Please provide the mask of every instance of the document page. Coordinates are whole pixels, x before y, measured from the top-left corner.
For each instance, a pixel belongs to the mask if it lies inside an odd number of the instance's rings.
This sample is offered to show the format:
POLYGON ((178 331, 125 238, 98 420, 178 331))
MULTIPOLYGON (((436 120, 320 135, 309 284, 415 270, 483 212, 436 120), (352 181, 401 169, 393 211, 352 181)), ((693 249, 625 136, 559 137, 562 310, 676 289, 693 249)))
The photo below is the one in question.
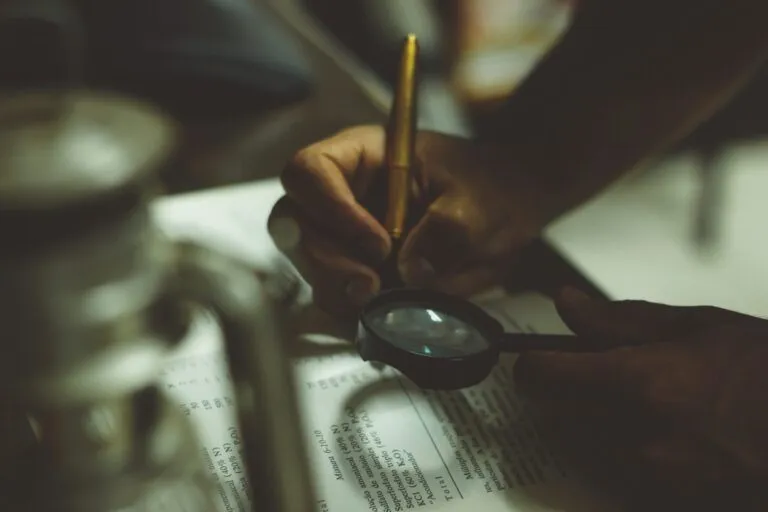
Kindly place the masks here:
MULTIPOLYGON (((557 510, 568 511, 591 511, 607 509, 585 490, 540 439, 523 401, 515 394, 512 379, 513 356, 506 356, 484 383, 471 388, 452 392, 422 391, 393 369, 379 368, 363 361, 351 348, 349 340, 309 335, 306 342, 338 348, 338 353, 293 360, 308 456, 317 489, 317 512, 386 512, 416 510, 443 512, 476 510, 484 512, 557 510)), ((243 434, 236 426, 232 391, 217 324, 205 316, 198 320, 184 350, 170 361, 162 377, 164 388, 192 420, 199 434, 201 454, 218 485, 221 511, 250 511, 249 487, 238 451, 243 434)), ((554 333, 568 333, 549 300, 534 293, 513 297, 497 293, 476 301, 512 331, 554 333)))

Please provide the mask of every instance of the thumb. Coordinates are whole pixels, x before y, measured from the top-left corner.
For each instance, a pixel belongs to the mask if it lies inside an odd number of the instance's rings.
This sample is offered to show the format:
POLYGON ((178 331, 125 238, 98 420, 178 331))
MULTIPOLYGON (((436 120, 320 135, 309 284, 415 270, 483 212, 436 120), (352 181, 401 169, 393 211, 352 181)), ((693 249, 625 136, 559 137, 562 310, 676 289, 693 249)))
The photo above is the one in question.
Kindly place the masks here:
POLYGON ((579 335, 612 340, 621 340, 628 343, 646 343, 650 341, 662 341, 690 333, 691 330, 704 328, 714 322, 722 320, 722 316, 716 308, 702 307, 681 307, 636 300, 618 301, 609 301, 592 298, 582 292, 572 288, 567 288, 560 292, 555 302, 558 312, 565 323, 575 334, 579 335))
POLYGON ((444 194, 431 204, 426 213, 411 231, 403 243, 398 259, 398 267, 406 283, 413 286, 426 286, 438 277, 447 275, 461 268, 470 258, 482 235, 482 215, 477 211, 473 204, 464 197, 452 197, 444 194))

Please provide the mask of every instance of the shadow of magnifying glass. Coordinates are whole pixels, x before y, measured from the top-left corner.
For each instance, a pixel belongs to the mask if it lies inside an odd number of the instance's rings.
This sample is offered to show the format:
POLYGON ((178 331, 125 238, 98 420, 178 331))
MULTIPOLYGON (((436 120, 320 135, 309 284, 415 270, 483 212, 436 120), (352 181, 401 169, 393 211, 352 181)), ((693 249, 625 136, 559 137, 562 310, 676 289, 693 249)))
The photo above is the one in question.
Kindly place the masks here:
MULTIPOLYGON (((437 482, 443 482, 451 487, 451 493, 457 497, 462 494, 453 480, 453 475, 461 471, 458 459, 443 456, 450 449, 442 439, 434 439, 433 434, 441 431, 445 419, 424 410, 434 406, 424 400, 417 388, 411 389, 394 370, 385 369, 374 380, 357 388, 348 396, 339 410, 336 424, 340 429, 339 435, 347 438, 341 448, 337 443, 336 448, 347 462, 342 469, 349 484, 359 488, 381 490, 394 502, 396 496, 408 509, 409 501, 416 503, 423 498, 427 503, 443 501, 444 491, 437 482), (382 402, 391 404, 392 414, 403 415, 403 420, 396 423, 409 431, 392 432, 391 422, 381 417, 388 414, 388 409, 382 406, 382 402), (418 436, 418 432, 409 429, 412 424, 423 426, 423 433, 430 438, 419 442, 418 453, 414 453, 414 442, 406 439, 418 436), (424 442, 433 444, 436 454, 425 456, 421 447, 424 442), (431 429, 424 422, 435 422, 431 429), (425 464, 425 460, 442 462, 425 464), (437 444, 445 444, 441 451, 437 444), (351 427, 343 427, 352 423, 351 427)), ((458 393, 458 400, 465 400, 464 396, 458 393)))

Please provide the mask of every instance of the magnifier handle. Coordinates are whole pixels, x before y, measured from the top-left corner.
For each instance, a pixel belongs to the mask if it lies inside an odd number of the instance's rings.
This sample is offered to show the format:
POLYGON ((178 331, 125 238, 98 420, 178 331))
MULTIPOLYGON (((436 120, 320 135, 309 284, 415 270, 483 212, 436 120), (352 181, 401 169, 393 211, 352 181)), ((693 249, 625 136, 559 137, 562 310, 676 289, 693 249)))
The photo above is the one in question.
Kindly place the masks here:
POLYGON ((518 353, 530 351, 586 352, 598 352, 620 347, 627 344, 619 342, 607 342, 601 339, 571 335, 512 333, 504 333, 501 338, 499 348, 501 352, 518 353))

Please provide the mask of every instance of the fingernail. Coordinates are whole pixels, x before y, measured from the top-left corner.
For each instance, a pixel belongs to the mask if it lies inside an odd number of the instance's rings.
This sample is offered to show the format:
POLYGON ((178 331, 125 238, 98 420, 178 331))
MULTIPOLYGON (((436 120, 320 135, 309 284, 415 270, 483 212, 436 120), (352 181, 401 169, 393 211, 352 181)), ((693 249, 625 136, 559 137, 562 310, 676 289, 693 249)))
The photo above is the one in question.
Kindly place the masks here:
POLYGON ((374 293, 373 285, 370 280, 362 278, 354 278, 347 284, 346 292, 350 299, 357 305, 363 305, 374 293))
POLYGON ((420 258, 414 260, 410 260, 400 265, 400 272, 405 282, 412 285, 422 285, 430 281, 435 276, 435 271, 433 267, 426 259, 420 258))
POLYGON ((268 227, 270 233, 273 239, 275 246, 281 251, 286 253, 295 248, 299 243, 301 236, 301 232, 298 224, 294 219, 288 218, 277 218, 272 221, 268 227))

